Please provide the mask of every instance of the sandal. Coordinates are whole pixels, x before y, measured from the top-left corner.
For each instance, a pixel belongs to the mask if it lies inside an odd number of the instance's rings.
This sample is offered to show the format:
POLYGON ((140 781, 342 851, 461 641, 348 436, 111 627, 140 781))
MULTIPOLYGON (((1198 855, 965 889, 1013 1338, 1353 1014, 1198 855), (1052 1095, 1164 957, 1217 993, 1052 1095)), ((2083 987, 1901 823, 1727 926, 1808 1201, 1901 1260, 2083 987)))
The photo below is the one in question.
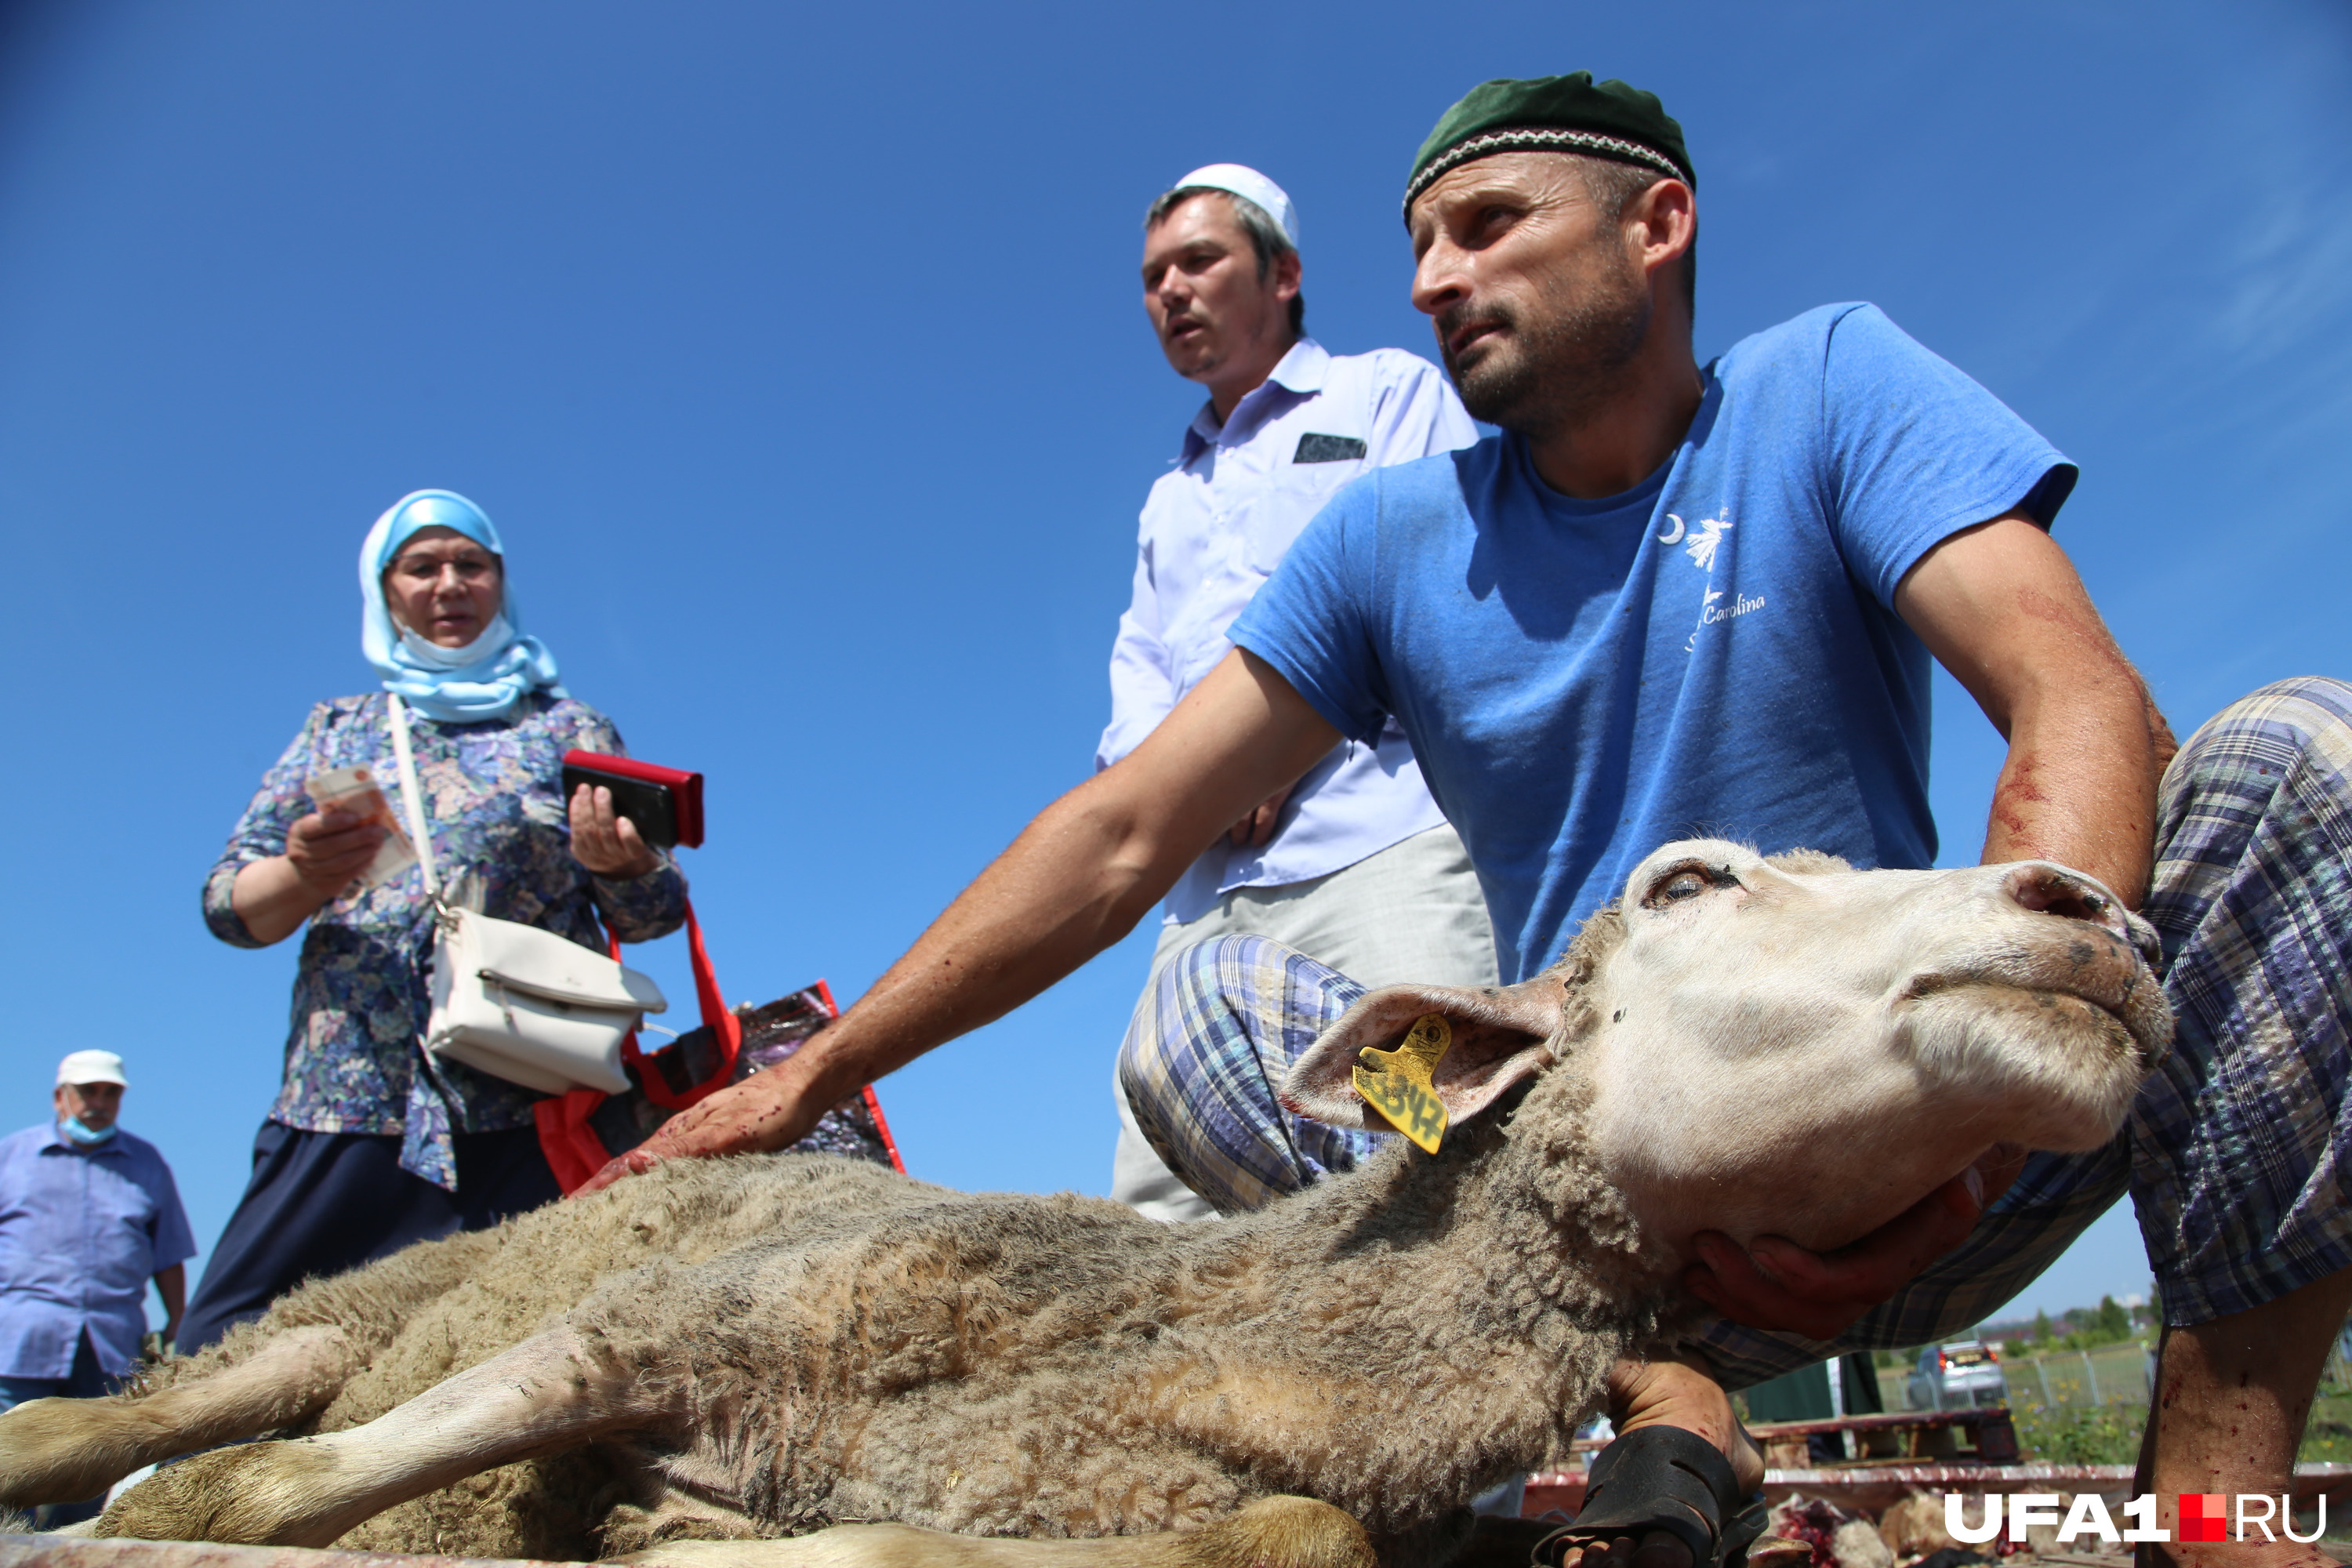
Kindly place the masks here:
POLYGON ((1768 1518, 1760 1493, 1751 1496, 1741 1493, 1730 1465, 1710 1442, 1682 1428, 1662 1426, 1640 1428, 1613 1439, 1592 1461, 1584 1503, 1574 1522, 1551 1531, 1530 1552, 1531 1562, 1542 1568, 1558 1568, 1568 1550, 1626 1535, 1638 1540, 1649 1531, 1664 1531, 1680 1540, 1691 1552, 1694 1568, 1744 1568, 1748 1546, 1761 1533, 1768 1518))

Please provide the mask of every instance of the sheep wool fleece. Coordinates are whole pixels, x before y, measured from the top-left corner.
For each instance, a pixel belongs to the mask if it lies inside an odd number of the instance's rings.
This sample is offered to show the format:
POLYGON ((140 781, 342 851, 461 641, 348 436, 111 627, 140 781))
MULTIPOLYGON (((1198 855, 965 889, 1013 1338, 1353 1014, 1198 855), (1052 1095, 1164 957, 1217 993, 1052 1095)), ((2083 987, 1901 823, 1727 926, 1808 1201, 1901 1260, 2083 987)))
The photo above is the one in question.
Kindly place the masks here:
POLYGON ((1264 1495, 1306 1491, 1360 1519, 1391 1563, 1443 1558, 1465 1534, 1468 1500, 1565 1448, 1621 1350, 1659 1336, 1658 1268, 1578 1131, 1591 1086, 1576 1070, 1552 1069, 1527 1089, 1515 1112, 1469 1123, 1439 1158, 1383 1156, 1291 1202, 1213 1225, 1162 1226, 1102 1199, 950 1193, 861 1163, 793 1154, 670 1163, 615 1187, 302 1288, 213 1349, 155 1374, 174 1386, 220 1374, 310 1325, 340 1331, 353 1374, 314 1415, 286 1411, 290 1430, 337 1431, 359 1425, 540 1331, 562 1325, 632 1376, 683 1390, 700 1414, 688 1451, 660 1460, 598 1446, 509 1465, 389 1509, 341 1537, 342 1548, 551 1558, 607 1557, 670 1538, 793 1535, 845 1520, 890 1520, 966 1534, 1075 1537, 1204 1528, 1264 1495))

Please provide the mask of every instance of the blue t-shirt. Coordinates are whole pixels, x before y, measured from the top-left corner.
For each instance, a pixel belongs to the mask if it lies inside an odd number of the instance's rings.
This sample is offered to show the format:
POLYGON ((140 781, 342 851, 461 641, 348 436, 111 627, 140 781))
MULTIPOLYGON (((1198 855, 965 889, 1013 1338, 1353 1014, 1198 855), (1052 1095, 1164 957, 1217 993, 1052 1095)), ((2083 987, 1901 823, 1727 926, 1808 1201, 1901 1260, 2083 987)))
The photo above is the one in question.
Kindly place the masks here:
POLYGON ((1481 876, 1505 976, 1520 979, 1551 962, 1581 920, 1619 895, 1632 867, 1664 841, 1700 836, 1836 853, 1861 866, 1927 867, 1937 848, 1927 795, 1930 657, 1891 605, 1907 570, 1945 537, 2021 505, 2046 528, 2077 476, 2074 466, 1989 392, 1906 336, 1873 305, 1823 307, 1741 342, 1706 369, 1703 404, 1670 462, 1633 491, 1587 502, 1544 485, 1517 436, 1373 472, 1343 489, 1310 525, 1228 635, 1276 668, 1319 713, 1350 737, 1369 740, 1394 714, 1481 876))

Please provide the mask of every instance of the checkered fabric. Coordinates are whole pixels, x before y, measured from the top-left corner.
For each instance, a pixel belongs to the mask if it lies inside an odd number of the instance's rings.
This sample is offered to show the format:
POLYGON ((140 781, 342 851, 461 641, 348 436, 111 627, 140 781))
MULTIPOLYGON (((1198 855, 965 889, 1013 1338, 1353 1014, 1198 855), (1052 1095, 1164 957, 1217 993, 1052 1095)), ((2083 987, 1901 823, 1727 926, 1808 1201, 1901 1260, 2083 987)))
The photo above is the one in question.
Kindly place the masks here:
MULTIPOLYGON (((2168 771, 2158 800, 2158 858, 2146 915, 2163 936, 2167 989, 2179 1022, 2171 1057, 2141 1093, 2124 1134, 2091 1154, 2037 1156, 1962 1245, 1836 1342, 1817 1342, 1713 1321, 1698 1344, 1734 1387, 1760 1381, 1843 1351, 1929 1343, 1980 1321, 2030 1282, 2126 1190, 2132 1192, 2168 1322, 2188 1326, 2259 1305, 2352 1265, 2352 1213, 2339 1178, 2352 1158, 2344 1093, 2352 1044, 2352 685, 2312 678, 2278 683, 2230 706, 2193 735, 2168 771)), ((1269 1089, 1290 1061, 1362 991, 1343 976, 1270 942, 1228 938, 1186 953, 1168 968, 1148 1030, 1140 1015, 1121 1058, 1137 1115, 1170 1165, 1224 1209, 1245 1208, 1356 1163, 1377 1135, 1335 1132, 1282 1112, 1269 1089)))
POLYGON ((1120 1052, 1118 1071, 1139 1127, 1163 1162, 1222 1214, 1249 1210, 1337 1171, 1347 1171, 1393 1134, 1338 1129, 1287 1112, 1276 1102, 1275 1089, 1289 1066, 1366 988, 1336 971, 1266 937, 1213 937, 1185 950, 1168 964, 1137 1009, 1120 1052))

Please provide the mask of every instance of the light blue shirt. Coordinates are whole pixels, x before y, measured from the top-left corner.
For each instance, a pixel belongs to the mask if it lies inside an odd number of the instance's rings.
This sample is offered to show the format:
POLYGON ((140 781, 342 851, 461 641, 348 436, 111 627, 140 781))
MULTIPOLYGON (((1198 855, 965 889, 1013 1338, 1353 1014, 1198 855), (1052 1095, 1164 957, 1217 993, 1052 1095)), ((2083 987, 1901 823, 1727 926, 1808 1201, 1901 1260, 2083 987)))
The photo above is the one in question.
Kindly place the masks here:
POLYGON ((1668 840, 1708 835, 1771 852, 1807 846, 1864 866, 1927 867, 1937 847, 1927 795, 1930 656, 1893 607, 1897 584, 1940 541, 2018 506, 2046 528, 2075 480, 2075 468, 1988 391, 1906 336, 1874 306, 1822 307, 1737 343, 1706 370, 1705 395, 1686 435, 1663 467, 1622 495, 1580 501, 1549 489, 1517 435, 1368 477, 1321 514, 1232 631, 1342 732, 1362 736, 1402 721, 1479 873, 1506 981, 1522 979, 1556 959, 1580 922, 1622 891, 1633 866, 1668 840))
MULTIPOLYGON (((1338 357, 1303 338, 1221 426, 1208 404, 1194 416, 1171 470, 1156 482, 1142 511, 1132 603, 1121 620, 1111 659, 1112 718, 1097 746, 1097 768, 1107 767, 1130 752, 1233 647, 1224 632, 1277 566, 1304 527, 1349 480, 1375 468, 1467 447, 1478 432, 1437 367, 1400 349, 1338 357)), ((1391 723, 1370 741, 1349 739, 1304 776, 1283 810, 1275 837, 1263 847, 1213 847, 1180 879, 1166 903, 1167 919, 1190 921, 1209 911, 1222 893, 1238 887, 1286 885, 1333 873, 1443 821, 1402 731, 1391 723)))
POLYGON ((87 1328, 101 1370, 118 1377, 137 1363, 145 1325, 144 1296, 152 1275, 194 1255, 194 1238, 171 1172, 155 1147, 126 1131, 89 1149, 77 1150, 51 1122, 0 1139, 0 1376, 62 1379, 69 1376, 79 1341, 87 1328))

